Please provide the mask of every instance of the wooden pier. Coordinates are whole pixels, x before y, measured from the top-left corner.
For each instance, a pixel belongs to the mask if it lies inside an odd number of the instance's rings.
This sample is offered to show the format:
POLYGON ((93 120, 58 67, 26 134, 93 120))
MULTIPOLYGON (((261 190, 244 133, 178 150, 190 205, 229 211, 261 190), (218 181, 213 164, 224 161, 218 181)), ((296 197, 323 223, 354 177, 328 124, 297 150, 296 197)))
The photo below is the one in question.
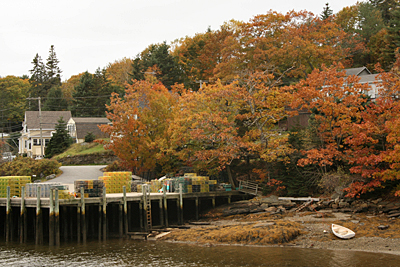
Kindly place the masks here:
POLYGON ((127 237, 133 233, 148 233, 155 229, 160 229, 183 224, 185 220, 198 220, 200 212, 211 207, 246 198, 249 196, 237 191, 222 191, 195 193, 171 193, 149 193, 145 186, 142 193, 127 193, 124 186, 123 193, 107 194, 103 187, 103 197, 95 197, 85 198, 81 187, 81 198, 67 199, 59 199, 57 188, 52 190, 49 198, 40 198, 40 187, 38 187, 37 198, 24 198, 24 187, 21 191, 21 197, 11 197, 9 187, 7 191, 7 198, 0 198, 0 214, 6 215, 0 217, 0 232, 5 238, 5 242, 17 242, 23 243, 31 241, 38 245, 47 243, 51 246, 58 246, 62 242, 71 242, 86 243, 88 239, 101 241, 111 237, 127 237))

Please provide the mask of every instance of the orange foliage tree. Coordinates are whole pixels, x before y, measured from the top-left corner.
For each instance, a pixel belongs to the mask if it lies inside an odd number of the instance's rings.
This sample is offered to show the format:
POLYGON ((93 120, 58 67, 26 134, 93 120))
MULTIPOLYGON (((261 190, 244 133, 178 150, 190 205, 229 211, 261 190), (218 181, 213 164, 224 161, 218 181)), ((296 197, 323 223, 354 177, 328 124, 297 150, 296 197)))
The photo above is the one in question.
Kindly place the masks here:
POLYGON ((354 46, 347 45, 350 43, 355 43, 350 34, 345 32, 331 19, 323 20, 311 13, 305 11, 297 12, 292 11, 285 14, 271 11, 266 14, 256 16, 247 23, 239 23, 235 29, 234 33, 231 37, 226 39, 222 55, 221 62, 217 66, 215 71, 216 77, 226 80, 231 80, 240 71, 244 69, 258 70, 266 65, 275 67, 274 71, 275 75, 279 76, 286 72, 287 76, 298 78, 304 77, 314 69, 319 68, 324 64, 329 65, 336 61, 347 63, 354 46))
MULTIPOLYGON (((169 92, 167 88, 160 83, 153 83, 146 80, 140 81, 133 81, 133 84, 127 86, 123 99, 118 94, 112 93, 111 102, 107 107, 107 118, 112 121, 112 125, 106 125, 100 126, 101 130, 111 136, 109 141, 101 141, 107 149, 110 149, 121 159, 123 166, 138 174, 151 170, 154 170, 156 166, 167 166, 168 156, 164 154, 169 150, 170 140, 167 129, 172 118, 172 111, 176 106, 178 98, 176 94, 169 92)), ((167 168, 165 171, 171 170, 167 168)))
POLYGON ((133 60, 125 57, 112 63, 109 63, 106 69, 106 73, 107 79, 108 79, 116 85, 120 86, 121 88, 125 88, 125 83, 129 82, 129 74, 132 72, 133 68, 132 63, 133 65, 133 60))
MULTIPOLYGON (((330 170, 337 170, 341 167, 346 168, 352 175, 352 182, 346 190, 349 197, 358 197, 362 194, 372 191, 376 188, 383 187, 386 181, 400 179, 399 146, 400 139, 399 130, 400 125, 398 117, 400 110, 400 103, 398 99, 400 90, 399 73, 396 67, 389 73, 381 73, 379 78, 383 81, 379 84, 379 95, 373 102, 366 96, 370 86, 358 82, 359 78, 355 76, 345 77, 344 72, 337 71, 338 65, 330 68, 325 68, 321 71, 316 70, 305 80, 294 86, 295 91, 292 107, 299 108, 306 108, 312 111, 317 125, 317 133, 320 141, 318 146, 304 151, 305 157, 299 160, 298 164, 302 166, 313 164, 320 166, 322 171, 326 173, 330 170)), ((399 190, 395 194, 400 195, 399 190)))
MULTIPOLYGON (((374 102, 367 106, 365 110, 362 114, 362 121, 353 124, 351 130, 352 135, 347 138, 345 142, 349 147, 347 154, 349 162, 353 166, 350 170, 354 173, 360 174, 363 179, 352 184, 348 190, 348 196, 357 196, 383 186, 385 182, 400 180, 400 127, 399 117, 400 111, 400 103, 399 99, 400 93, 400 71, 399 73, 400 60, 397 56, 397 61, 390 72, 380 74, 381 83, 379 83, 379 96, 374 102)), ((396 190, 395 195, 400 196, 400 190, 396 190)))
POLYGON ((312 164, 320 167, 320 171, 322 175, 326 174, 332 169, 336 169, 346 164, 346 158, 344 142, 351 134, 351 126, 355 123, 360 123, 362 119, 361 114, 367 101, 366 93, 369 89, 369 86, 358 83, 359 78, 355 76, 346 77, 341 65, 336 65, 329 68, 323 67, 322 70, 315 70, 310 74, 306 80, 300 82, 292 88, 295 90, 291 107, 297 109, 306 109, 313 113, 313 117, 317 128, 316 133, 319 140, 315 146, 303 151, 305 157, 298 161, 298 165, 303 166, 312 164))
POLYGON ((273 75, 267 72, 257 72, 248 75, 226 86, 220 80, 216 84, 208 85, 196 92, 188 91, 183 94, 180 103, 180 115, 175 117, 176 119, 172 127, 177 146, 181 147, 178 151, 181 158, 188 158, 193 166, 197 169, 214 173, 226 168, 232 184, 231 165, 235 159, 241 160, 251 156, 259 161, 273 161, 287 152, 287 135, 283 134, 277 127, 277 122, 286 116, 285 106, 290 99, 287 93, 280 90, 273 75))

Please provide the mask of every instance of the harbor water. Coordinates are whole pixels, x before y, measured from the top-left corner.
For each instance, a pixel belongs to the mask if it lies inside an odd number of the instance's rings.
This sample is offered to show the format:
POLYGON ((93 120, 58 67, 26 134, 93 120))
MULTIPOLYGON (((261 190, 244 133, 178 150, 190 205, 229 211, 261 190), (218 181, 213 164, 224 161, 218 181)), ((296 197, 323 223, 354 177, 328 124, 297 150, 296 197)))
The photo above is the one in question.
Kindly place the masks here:
POLYGON ((157 241, 144 241, 120 239, 113 239, 102 242, 89 242, 85 244, 65 243, 58 247, 51 247, 43 245, 11 243, 11 244, 0 243, 0 266, 125 266, 167 266, 182 267, 194 266, 198 267, 207 266, 317 266, 361 266, 365 267, 372 266, 400 266, 400 255, 348 251, 307 249, 280 247, 219 246, 200 246, 188 244, 172 243, 157 241))

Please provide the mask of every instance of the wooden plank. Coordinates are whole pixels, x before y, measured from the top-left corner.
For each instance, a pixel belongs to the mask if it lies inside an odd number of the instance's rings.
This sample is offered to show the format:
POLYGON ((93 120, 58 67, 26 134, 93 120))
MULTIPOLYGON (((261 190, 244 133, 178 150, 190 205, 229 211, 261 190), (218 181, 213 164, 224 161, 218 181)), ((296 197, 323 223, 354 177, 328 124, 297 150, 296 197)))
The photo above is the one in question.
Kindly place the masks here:
POLYGON ((305 197, 279 197, 278 200, 283 200, 300 201, 312 201, 317 202, 321 200, 319 198, 305 197))

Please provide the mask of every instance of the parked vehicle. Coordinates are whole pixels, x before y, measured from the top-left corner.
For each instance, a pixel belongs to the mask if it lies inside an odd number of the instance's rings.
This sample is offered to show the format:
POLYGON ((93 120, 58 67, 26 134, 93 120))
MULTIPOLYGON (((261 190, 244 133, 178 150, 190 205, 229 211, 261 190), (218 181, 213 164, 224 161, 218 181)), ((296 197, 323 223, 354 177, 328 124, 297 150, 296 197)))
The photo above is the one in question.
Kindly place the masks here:
POLYGON ((11 161, 17 157, 10 152, 4 152, 2 155, 3 162, 4 161, 11 161))

